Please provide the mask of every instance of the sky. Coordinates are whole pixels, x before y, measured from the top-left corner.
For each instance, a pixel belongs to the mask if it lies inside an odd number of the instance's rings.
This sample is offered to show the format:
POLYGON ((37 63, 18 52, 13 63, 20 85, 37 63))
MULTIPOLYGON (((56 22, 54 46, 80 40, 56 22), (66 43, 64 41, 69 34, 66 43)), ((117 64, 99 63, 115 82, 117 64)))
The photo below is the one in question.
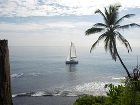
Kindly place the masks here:
MULTIPOLYGON (((101 16, 94 14, 95 10, 99 9, 103 10, 104 7, 108 7, 111 4, 118 3, 122 5, 120 9, 120 17, 126 14, 134 13, 136 16, 129 19, 125 20, 124 24, 127 23, 136 22, 134 23, 140 24, 140 1, 138 0, 0 0, 0 39, 8 39, 10 47, 11 46, 68 46, 70 43, 70 41, 74 42, 77 46, 91 46, 97 39, 100 34, 96 34, 88 36, 85 36, 85 31, 89 28, 91 28, 94 24, 98 22, 102 22, 102 17, 99 17, 101 16)), ((130 43, 132 47, 140 47, 140 28, 131 28, 131 29, 124 31, 121 32, 124 36, 130 43)), ((122 44, 118 44, 119 47, 122 44)))

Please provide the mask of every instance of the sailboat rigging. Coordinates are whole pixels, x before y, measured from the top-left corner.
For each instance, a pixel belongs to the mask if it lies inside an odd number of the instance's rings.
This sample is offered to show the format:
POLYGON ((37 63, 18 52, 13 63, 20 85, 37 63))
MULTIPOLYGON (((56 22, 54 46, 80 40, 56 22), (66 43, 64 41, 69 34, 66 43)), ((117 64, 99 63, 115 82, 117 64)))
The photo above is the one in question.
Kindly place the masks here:
POLYGON ((76 53, 76 49, 74 45, 75 44, 71 42, 70 50, 66 61, 66 64, 78 64, 77 56, 76 53))

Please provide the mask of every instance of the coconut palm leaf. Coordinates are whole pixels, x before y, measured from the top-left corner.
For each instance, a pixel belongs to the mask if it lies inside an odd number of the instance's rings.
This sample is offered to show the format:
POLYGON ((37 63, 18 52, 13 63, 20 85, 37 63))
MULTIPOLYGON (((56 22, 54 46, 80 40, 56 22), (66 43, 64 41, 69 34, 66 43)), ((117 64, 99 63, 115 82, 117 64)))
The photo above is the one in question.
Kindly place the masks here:
POLYGON ((131 27, 140 27, 140 25, 139 25, 135 23, 130 23, 132 24, 129 24, 117 27, 117 29, 127 29, 131 27))
POLYGON ((135 16, 135 14, 128 14, 122 17, 117 21, 116 22, 115 24, 118 24, 126 18, 132 18, 130 17, 135 16))
POLYGON ((104 8, 105 14, 105 16, 107 19, 105 22, 108 27, 110 24, 110 18, 109 20, 110 16, 106 8, 104 8))
POLYGON ((96 10, 95 13, 96 15, 97 13, 103 16, 104 20, 107 25, 108 21, 106 17, 102 12, 100 9, 96 10))
POLYGON ((84 33, 87 35, 88 35, 100 32, 104 30, 104 28, 99 28, 93 27, 89 29, 84 33))
POLYGON ((109 9, 109 15, 110 21, 110 25, 113 25, 116 21, 118 18, 118 12, 119 6, 110 6, 109 9))
POLYGON ((116 46, 116 41, 114 40, 110 40, 109 46, 109 50, 112 57, 112 59, 116 61, 117 56, 116 52, 117 53, 115 49, 114 42, 116 46))
POLYGON ((106 34, 105 33, 100 36, 99 37, 97 40, 92 46, 90 50, 90 54, 92 50, 96 47, 97 43, 98 43, 103 39, 105 38, 106 34))
POLYGON ((130 50, 132 53, 132 49, 128 41, 118 32, 116 32, 118 37, 117 36, 118 40, 119 40, 123 43, 121 44, 124 44, 128 51, 128 54, 130 50))
POLYGON ((109 27, 105 24, 101 23, 98 23, 94 24, 94 27, 101 27, 105 28, 109 27))
POLYGON ((106 37, 104 41, 105 45, 104 47, 106 52, 109 50, 109 44, 110 38, 108 37, 106 37))

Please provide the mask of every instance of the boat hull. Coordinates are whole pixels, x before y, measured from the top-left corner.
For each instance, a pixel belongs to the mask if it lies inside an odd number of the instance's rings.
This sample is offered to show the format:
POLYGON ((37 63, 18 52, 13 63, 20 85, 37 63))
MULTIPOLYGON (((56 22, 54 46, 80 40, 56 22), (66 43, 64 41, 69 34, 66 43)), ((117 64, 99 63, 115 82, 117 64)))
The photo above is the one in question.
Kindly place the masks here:
POLYGON ((78 64, 78 61, 66 61, 66 64, 78 64))

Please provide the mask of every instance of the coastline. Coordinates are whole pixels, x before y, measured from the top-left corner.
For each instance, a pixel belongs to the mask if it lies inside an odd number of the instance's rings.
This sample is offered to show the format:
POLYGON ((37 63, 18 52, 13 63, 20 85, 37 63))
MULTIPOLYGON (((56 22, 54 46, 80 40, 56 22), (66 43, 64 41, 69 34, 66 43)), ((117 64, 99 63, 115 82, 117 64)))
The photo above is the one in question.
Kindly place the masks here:
POLYGON ((72 105, 78 97, 71 97, 57 96, 48 96, 36 97, 32 97, 24 96, 26 97, 22 96, 24 97, 17 97, 13 98, 13 104, 16 105, 72 105))

